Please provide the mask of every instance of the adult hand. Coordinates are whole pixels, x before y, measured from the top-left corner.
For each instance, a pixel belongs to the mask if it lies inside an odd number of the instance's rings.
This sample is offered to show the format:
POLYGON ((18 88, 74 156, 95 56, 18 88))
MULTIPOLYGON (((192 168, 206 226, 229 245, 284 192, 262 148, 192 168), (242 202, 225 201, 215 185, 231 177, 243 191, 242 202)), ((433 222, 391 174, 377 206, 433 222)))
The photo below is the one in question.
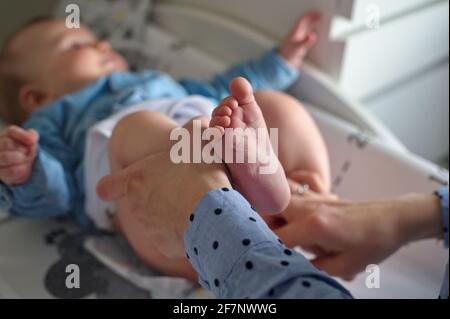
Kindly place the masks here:
POLYGON ((387 258, 404 245, 410 242, 421 239, 442 237, 442 220, 439 201, 434 195, 408 195, 397 199, 366 203, 353 203, 331 200, 322 201, 302 199, 298 197, 293 197, 291 204, 283 216, 285 223, 274 230, 287 246, 298 246, 317 255, 312 264, 333 276, 338 276, 349 281, 370 264, 378 264, 387 258), (297 206, 294 201, 301 201, 297 206))
POLYGON ((231 188, 224 165, 210 164, 175 164, 171 161, 169 150, 149 157, 117 173, 103 178, 97 186, 97 192, 100 198, 106 201, 113 201, 124 200, 127 204, 127 209, 135 213, 141 222, 146 224, 149 231, 148 236, 156 243, 160 253, 171 258, 181 257, 185 256, 183 238, 189 222, 189 217, 202 197, 212 190, 225 187, 231 188))

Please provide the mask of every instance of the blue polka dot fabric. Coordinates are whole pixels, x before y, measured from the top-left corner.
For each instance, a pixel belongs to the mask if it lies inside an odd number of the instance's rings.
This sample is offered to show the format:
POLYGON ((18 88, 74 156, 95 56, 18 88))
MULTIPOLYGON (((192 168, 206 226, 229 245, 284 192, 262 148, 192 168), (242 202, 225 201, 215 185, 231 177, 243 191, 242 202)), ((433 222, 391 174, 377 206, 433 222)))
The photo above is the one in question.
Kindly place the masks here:
POLYGON ((211 291, 219 298, 249 298, 253 299, 274 298, 351 298, 350 293, 338 283, 322 272, 312 266, 304 256, 284 246, 282 242, 268 227, 259 215, 239 193, 231 189, 224 188, 213 191, 206 195, 199 203, 190 218, 190 224, 185 236, 186 253, 192 264, 199 274, 201 286, 211 291))

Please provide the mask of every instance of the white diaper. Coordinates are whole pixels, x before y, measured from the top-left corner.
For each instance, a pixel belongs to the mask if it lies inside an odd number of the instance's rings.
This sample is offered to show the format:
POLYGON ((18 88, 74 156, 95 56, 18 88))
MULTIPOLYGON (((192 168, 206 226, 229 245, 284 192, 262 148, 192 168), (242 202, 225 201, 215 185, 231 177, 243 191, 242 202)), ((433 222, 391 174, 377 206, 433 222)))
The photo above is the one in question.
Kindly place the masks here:
POLYGON ((98 197, 96 193, 96 186, 100 179, 110 173, 110 168, 108 152, 108 143, 114 129, 118 122, 123 118, 130 114, 146 110, 161 113, 166 115, 182 126, 195 117, 203 115, 210 117, 213 110, 213 106, 210 100, 199 96, 193 96, 181 99, 165 99, 152 101, 148 101, 138 105, 132 106, 98 123, 89 130, 86 141, 85 164, 85 184, 86 196, 85 209, 87 214, 98 228, 106 230, 113 230, 111 218, 115 211, 115 205, 103 202, 98 197))

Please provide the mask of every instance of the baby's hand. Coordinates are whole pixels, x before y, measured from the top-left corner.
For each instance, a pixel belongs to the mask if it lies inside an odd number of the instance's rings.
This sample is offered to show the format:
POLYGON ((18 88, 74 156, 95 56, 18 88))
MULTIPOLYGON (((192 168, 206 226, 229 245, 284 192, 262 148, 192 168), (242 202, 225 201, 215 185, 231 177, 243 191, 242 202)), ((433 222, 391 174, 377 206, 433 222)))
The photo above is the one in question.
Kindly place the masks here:
POLYGON ((290 65, 295 68, 299 68, 303 65, 304 59, 307 54, 317 41, 317 36, 315 29, 320 19, 319 13, 315 12, 310 12, 299 19, 287 38, 279 49, 279 53, 286 61, 290 65))
POLYGON ((26 131, 16 126, 9 126, 1 132, 0 137, 0 181, 1 181, 10 186, 18 185, 27 182, 31 175, 34 161, 36 157, 39 137, 38 133, 33 130, 26 131))

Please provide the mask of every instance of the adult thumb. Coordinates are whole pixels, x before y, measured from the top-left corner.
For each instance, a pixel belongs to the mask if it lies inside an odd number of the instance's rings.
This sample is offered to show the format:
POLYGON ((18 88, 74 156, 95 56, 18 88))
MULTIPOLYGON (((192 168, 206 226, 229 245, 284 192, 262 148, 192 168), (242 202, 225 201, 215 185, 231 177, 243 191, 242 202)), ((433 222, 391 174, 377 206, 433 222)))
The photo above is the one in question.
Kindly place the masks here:
POLYGON ((103 201, 110 202, 116 201, 125 196, 125 193, 127 180, 125 174, 114 174, 106 176, 101 179, 97 185, 96 190, 97 194, 103 201))

